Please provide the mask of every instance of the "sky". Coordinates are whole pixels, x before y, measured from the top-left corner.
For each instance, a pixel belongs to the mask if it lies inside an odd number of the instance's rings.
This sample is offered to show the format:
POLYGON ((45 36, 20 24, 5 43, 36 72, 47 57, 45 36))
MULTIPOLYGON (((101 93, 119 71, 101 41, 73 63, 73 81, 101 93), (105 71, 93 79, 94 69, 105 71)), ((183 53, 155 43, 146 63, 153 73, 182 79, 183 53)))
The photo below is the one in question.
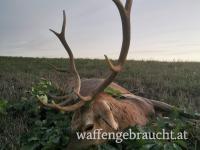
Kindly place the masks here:
MULTIPOLYGON (((106 53, 111 59, 117 59, 120 51, 122 35, 121 22, 118 11, 112 0, 0 0, 0 56, 12 56, 35 57, 48 57, 52 58, 57 57, 68 57, 59 40, 48 30, 50 28, 60 32, 62 21, 62 10, 66 10, 67 20, 66 38, 76 58, 103 58, 106 53)), ((128 56, 128 59, 143 60, 176 61, 200 61, 200 0, 133 0, 131 16, 131 44, 128 56)))

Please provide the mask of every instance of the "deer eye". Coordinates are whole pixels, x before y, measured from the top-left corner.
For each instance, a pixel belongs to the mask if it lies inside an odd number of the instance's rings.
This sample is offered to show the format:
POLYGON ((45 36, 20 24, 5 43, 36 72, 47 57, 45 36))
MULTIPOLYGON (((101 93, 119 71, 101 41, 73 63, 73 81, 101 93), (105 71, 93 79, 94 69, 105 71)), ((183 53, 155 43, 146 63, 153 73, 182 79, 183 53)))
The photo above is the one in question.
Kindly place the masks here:
POLYGON ((88 131, 93 129, 94 128, 94 124, 90 124, 86 125, 86 126, 84 130, 84 131, 88 131))

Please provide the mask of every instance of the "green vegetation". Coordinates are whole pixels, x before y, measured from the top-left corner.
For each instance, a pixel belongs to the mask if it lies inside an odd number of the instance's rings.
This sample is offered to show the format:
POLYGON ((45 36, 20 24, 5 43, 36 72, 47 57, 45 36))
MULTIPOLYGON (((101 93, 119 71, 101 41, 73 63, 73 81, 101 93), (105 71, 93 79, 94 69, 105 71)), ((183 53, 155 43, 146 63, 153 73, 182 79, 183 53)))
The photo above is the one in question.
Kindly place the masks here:
MULTIPOLYGON (((41 78, 58 82, 64 82, 63 79, 69 79, 71 75, 69 73, 65 74, 61 74, 55 73, 48 64, 52 64, 64 68, 68 69, 68 62, 64 59, 14 58, 0 57, 0 144, 0 149, 22 149, 26 150, 47 149, 54 150, 66 148, 69 139, 68 134, 68 128, 70 124, 71 117, 71 113, 67 115, 53 110, 45 109, 40 108, 36 100, 36 95, 44 95, 50 91, 58 92, 50 82, 43 79, 41 83, 41 78)), ((199 111, 200 105, 200 63, 176 62, 133 61, 127 61, 124 71, 117 77, 116 82, 128 89, 135 94, 154 99, 163 101, 177 106, 188 112, 194 113, 199 111)), ((144 128, 136 127, 132 129, 136 131, 159 131, 163 128, 177 132, 181 132, 185 130, 189 133, 189 140, 178 140, 174 141, 166 140, 126 140, 120 144, 110 141, 108 144, 92 147, 92 149, 98 149, 102 150, 127 148, 127 150, 140 149, 190 149, 198 149, 200 146, 200 126, 199 122, 192 122, 180 117, 175 112, 168 118, 158 118, 144 128)), ((103 60, 99 60, 77 59, 76 64, 82 78, 101 78, 105 77, 109 70, 103 60)), ((108 88, 106 92, 118 97, 121 94, 108 88)))

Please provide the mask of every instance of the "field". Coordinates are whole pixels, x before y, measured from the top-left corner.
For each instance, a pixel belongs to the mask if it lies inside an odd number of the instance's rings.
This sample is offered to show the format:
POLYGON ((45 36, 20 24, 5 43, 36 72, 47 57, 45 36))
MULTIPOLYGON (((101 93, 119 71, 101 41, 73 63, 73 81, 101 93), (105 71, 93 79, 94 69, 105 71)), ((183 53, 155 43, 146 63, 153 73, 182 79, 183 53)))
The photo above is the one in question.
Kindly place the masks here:
MULTIPOLYGON (((137 95, 157 100, 163 101, 176 106, 188 112, 199 112, 200 108, 200 63, 192 62, 166 62, 144 61, 136 61, 128 60, 124 68, 124 71, 117 76, 115 82, 128 89, 137 95)), ((52 64, 59 67, 68 69, 68 60, 64 59, 31 58, 20 58, 0 57, 0 100, 6 100, 10 103, 15 103, 20 101, 29 94, 27 91, 30 91, 32 86, 40 81, 41 77, 48 79, 56 76, 55 71, 48 64, 52 64)), ((22 115, 19 117, 1 117, 0 124, 5 126, 0 126, 0 145, 7 144, 9 143, 9 149, 18 149, 18 139, 22 133, 27 131, 28 129, 24 122, 25 117, 22 115)), ((108 74, 109 70, 104 61, 104 60, 77 59, 76 62, 79 73, 82 78, 104 78, 108 74)), ((63 74, 64 77, 68 78, 71 74, 63 74)), ((57 78, 58 80, 62 78, 57 78)))

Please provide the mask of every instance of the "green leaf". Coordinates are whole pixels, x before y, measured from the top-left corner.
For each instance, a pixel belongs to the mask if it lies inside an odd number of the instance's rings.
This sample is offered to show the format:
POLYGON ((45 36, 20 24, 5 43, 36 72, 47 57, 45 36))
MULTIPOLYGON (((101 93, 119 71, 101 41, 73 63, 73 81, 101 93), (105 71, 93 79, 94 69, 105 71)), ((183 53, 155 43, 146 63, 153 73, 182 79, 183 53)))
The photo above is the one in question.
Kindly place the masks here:
POLYGON ((35 143, 32 143, 28 145, 25 145, 21 147, 21 150, 34 150, 39 149, 37 148, 41 145, 40 144, 39 142, 35 143))
POLYGON ((36 137, 32 137, 28 139, 28 142, 36 141, 40 140, 36 137))
POLYGON ((0 114, 6 114, 6 110, 8 102, 4 100, 0 100, 0 114))
POLYGON ((156 143, 153 147, 152 145, 151 150, 163 150, 163 144, 162 146, 160 142, 158 143, 156 143))
POLYGON ((183 148, 187 149, 187 143, 185 141, 181 140, 177 140, 175 143, 183 148))
POLYGON ((164 150, 173 150, 173 146, 172 143, 165 143, 164 146, 164 150))
POLYGON ((152 144, 146 144, 141 147, 140 150, 150 150, 153 146, 157 145, 154 143, 152 144))
POLYGON ((119 91, 113 88, 109 87, 108 87, 103 91, 106 93, 112 96, 119 97, 123 96, 121 95, 123 94, 119 91))
POLYGON ((175 150, 182 150, 182 148, 178 145, 175 143, 173 143, 173 146, 175 150))

